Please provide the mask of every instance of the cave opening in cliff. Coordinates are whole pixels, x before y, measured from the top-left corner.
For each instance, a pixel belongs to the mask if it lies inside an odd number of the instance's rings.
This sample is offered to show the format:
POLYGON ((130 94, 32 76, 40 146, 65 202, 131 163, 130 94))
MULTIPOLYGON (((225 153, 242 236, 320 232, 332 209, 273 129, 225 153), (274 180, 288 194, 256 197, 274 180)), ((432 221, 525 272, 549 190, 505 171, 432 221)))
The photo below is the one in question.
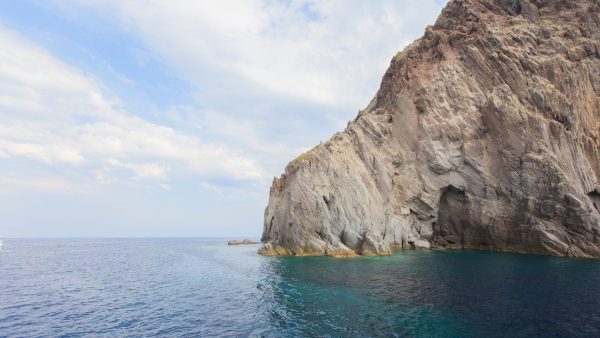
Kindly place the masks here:
POLYGON ((464 244, 464 235, 465 229, 468 225, 468 217, 467 200, 464 192, 452 186, 448 186, 442 194, 440 200, 437 220, 433 225, 433 239, 436 244, 446 247, 457 248, 462 248, 464 244))
POLYGON ((600 212, 599 206, 600 208, 600 193, 596 190, 589 192, 588 195, 597 211, 598 211, 600 212))

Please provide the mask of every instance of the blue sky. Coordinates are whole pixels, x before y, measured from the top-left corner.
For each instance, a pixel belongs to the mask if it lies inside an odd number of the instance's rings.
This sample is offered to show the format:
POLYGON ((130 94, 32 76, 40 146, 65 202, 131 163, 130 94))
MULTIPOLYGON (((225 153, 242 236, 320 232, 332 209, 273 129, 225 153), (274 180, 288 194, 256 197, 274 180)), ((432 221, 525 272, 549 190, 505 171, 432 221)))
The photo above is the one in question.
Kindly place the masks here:
POLYGON ((433 23, 445 2, 437 0, 405 1, 178 1, 66 0, 28 1, 0 0, 0 141, 0 237, 193 236, 259 237, 262 227, 262 218, 272 177, 279 176, 288 161, 342 129, 371 100, 393 55, 422 34, 426 26, 433 23))

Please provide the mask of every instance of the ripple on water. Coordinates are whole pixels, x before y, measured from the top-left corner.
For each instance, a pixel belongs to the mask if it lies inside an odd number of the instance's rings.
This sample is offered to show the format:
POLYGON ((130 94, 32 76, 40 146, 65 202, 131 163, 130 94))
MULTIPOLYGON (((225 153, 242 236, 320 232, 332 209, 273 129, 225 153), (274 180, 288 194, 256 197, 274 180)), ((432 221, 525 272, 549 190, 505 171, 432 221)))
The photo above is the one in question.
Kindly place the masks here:
POLYGON ((594 261, 480 252, 401 252, 393 256, 338 259, 319 257, 264 257, 256 255, 256 246, 227 246, 225 240, 182 239, 11 240, 7 239, 0 254, 0 335, 29 337, 44 336, 274 336, 420 336, 600 336, 600 262, 594 261))

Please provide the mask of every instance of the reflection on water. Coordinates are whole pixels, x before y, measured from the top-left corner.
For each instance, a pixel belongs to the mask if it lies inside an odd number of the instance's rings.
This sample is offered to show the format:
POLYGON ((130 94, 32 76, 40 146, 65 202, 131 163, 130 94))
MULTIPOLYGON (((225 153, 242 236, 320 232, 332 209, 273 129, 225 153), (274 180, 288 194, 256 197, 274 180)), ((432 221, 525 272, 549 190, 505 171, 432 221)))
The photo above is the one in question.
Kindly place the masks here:
POLYGON ((269 267, 276 277, 270 281, 274 304, 278 304, 277 311, 268 315, 274 332, 288 332, 294 334, 321 334, 325 332, 337 336, 566 336, 580 335, 597 336, 600 332, 600 262, 593 261, 480 252, 426 252, 404 251, 392 257, 373 257, 350 259, 312 258, 275 258, 269 267))
POLYGON ((257 246, 226 246, 224 240, 189 239, 106 239, 102 240, 6 240, 0 255, 0 333, 10 336, 96 335, 113 336, 325 336, 394 336, 411 337, 434 336, 600 336, 600 262, 596 261, 478 252, 425 252, 405 251, 391 257, 371 257, 344 259, 316 257, 263 257, 255 254, 257 246))

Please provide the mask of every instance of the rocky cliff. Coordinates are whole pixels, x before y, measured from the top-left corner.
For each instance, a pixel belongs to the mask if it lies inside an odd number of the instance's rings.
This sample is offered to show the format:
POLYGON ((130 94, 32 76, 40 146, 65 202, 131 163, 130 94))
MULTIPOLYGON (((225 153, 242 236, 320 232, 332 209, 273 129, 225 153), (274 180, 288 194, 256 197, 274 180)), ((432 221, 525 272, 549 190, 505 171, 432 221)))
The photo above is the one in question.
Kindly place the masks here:
POLYGON ((281 178, 275 178, 270 191, 270 200, 265 212, 262 255, 383 255, 401 248, 479 249, 581 257, 600 257, 600 4, 600 0, 451 0, 434 25, 427 28, 424 35, 394 57, 374 99, 345 129, 288 164, 281 178))

